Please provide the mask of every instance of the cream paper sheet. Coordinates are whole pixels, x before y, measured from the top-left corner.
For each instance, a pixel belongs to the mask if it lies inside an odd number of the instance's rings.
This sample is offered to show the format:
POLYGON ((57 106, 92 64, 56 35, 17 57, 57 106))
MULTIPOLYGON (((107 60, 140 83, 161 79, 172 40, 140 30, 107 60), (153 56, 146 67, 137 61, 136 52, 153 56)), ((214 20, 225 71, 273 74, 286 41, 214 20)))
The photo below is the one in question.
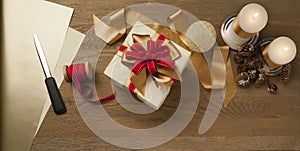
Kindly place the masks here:
MULTIPOLYGON (((81 44, 83 39, 84 39, 85 35, 71 28, 69 28, 67 32, 66 37, 57 62, 56 66, 54 70, 53 75, 55 78, 58 86, 61 85, 62 81, 63 81, 64 77, 63 73, 62 68, 63 65, 67 65, 71 64, 81 44)), ((44 106, 38 125, 36 132, 37 133, 44 119, 51 104, 49 96, 47 96, 44 106)))
POLYGON ((4 91, 2 103, 3 107, 2 124, 2 140, 1 149, 7 151, 16 151, 20 150, 25 151, 30 149, 47 94, 46 88, 44 82, 44 77, 33 42, 33 33, 37 33, 42 44, 51 70, 53 71, 59 55, 73 11, 73 9, 49 2, 38 0, 3 0, 4 30, 4 50, 3 54, 4 62, 4 70, 3 75, 5 80, 2 82, 4 91))

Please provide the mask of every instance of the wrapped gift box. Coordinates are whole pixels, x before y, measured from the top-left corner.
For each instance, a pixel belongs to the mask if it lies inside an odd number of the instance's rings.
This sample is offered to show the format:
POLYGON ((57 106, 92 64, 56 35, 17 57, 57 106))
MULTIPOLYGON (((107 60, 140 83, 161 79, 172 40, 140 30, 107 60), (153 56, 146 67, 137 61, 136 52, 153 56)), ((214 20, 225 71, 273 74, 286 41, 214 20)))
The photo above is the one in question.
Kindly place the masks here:
MULTIPOLYGON (((147 76, 144 94, 137 92, 136 96, 142 101, 149 106, 157 110, 163 103, 170 91, 170 86, 162 84, 158 85, 156 81, 150 76, 147 76)), ((122 57, 117 53, 113 58, 105 70, 104 73, 109 77, 119 86, 128 89, 128 87, 130 80, 129 78, 132 73, 132 69, 125 65, 122 61, 122 57)), ((133 35, 148 35, 152 38, 156 34, 156 31, 150 28, 142 23, 138 21, 133 27, 127 36, 124 42, 131 47, 134 43, 133 35)), ((178 74, 181 74, 189 61, 189 58, 191 54, 190 52, 181 47, 177 44, 171 41, 170 41, 173 45, 179 52, 180 56, 174 60, 175 64, 175 69, 178 74)))

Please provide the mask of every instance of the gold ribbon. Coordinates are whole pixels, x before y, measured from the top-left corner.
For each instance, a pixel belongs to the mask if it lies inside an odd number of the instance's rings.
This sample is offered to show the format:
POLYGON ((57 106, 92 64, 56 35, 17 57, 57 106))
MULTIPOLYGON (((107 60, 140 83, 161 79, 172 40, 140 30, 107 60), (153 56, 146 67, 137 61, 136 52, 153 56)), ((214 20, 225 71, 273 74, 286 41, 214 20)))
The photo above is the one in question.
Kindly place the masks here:
POLYGON ((198 77, 199 80, 203 87, 207 89, 211 89, 212 87, 212 81, 209 66, 208 66, 206 61, 202 54, 197 46, 192 42, 183 34, 181 34, 186 32, 189 26, 187 23, 187 20, 181 10, 179 10, 176 12, 167 19, 171 28, 171 30, 177 34, 180 40, 179 45, 184 45, 184 48, 191 51, 191 53, 190 60, 194 67, 197 73, 198 77))
POLYGON ((223 58, 226 64, 226 86, 224 102, 224 107, 227 107, 228 104, 232 99, 235 96, 236 92, 236 86, 235 84, 233 72, 231 64, 231 60, 229 54, 229 46, 221 46, 220 49, 222 53, 223 58))
MULTIPOLYGON (((235 85, 232 71, 230 58, 228 57, 229 47, 225 47, 215 48, 211 65, 211 71, 206 60, 196 44, 189 39, 185 34, 189 26, 188 22, 185 16, 181 10, 179 10, 167 18, 169 25, 170 29, 159 25, 159 24, 145 16, 129 9, 123 9, 110 17, 109 17, 111 24, 109 25, 98 19, 95 25, 95 34, 109 44, 111 44, 121 37, 123 36, 119 36, 126 33, 126 24, 133 26, 137 20, 142 22, 142 23, 155 30, 160 34, 164 35, 168 39, 176 43, 185 49, 191 52, 190 60, 194 67, 197 73, 200 82, 204 88, 209 89, 213 88, 222 89, 224 92, 225 97, 224 104, 226 106, 236 93, 236 89, 235 85), (117 21, 119 26, 115 26, 117 21), (225 64, 221 60, 225 59, 225 64), (104 26, 104 28, 99 28, 100 26, 104 26), (225 83, 227 86, 225 89, 225 83)), ((242 37, 256 35, 244 32, 235 22, 235 27, 238 34, 242 37)), ((138 79, 132 78, 132 81, 135 81, 137 85, 142 85, 139 89, 143 92, 142 86, 146 84, 138 79)), ((141 78, 144 79, 147 77, 147 74, 142 74, 141 78)), ((142 38, 141 36, 138 38, 142 38)), ((138 40, 137 38, 134 39, 138 40)))
POLYGON ((187 34, 181 34, 186 32, 189 26, 188 21, 185 17, 181 10, 179 10, 168 18, 169 23, 171 28, 174 31, 178 33, 179 37, 184 44, 189 47, 192 53, 190 57, 190 61, 191 61, 198 75, 198 78, 204 88, 209 89, 213 88, 216 89, 222 89, 224 96, 225 94, 224 103, 225 108, 230 101, 235 96, 236 90, 233 74, 231 66, 231 63, 229 55, 229 46, 218 47, 214 47, 213 56, 211 66, 211 71, 209 68, 208 64, 204 58, 204 57, 199 49, 189 38, 185 36, 187 34), (226 83, 226 88, 225 86, 226 83))
POLYGON ((114 43, 124 35, 125 35, 126 31, 125 21, 124 16, 124 9, 121 9, 121 10, 113 14, 108 18, 103 18, 103 20, 108 20, 107 22, 109 21, 109 23, 105 23, 105 22, 101 20, 94 15, 93 14, 94 24, 94 30, 96 35, 110 45, 111 45, 114 43))
MULTIPOLYGON (((213 70, 210 70, 208 64, 205 59, 203 55, 199 49, 189 38, 184 35, 186 34, 181 34, 186 32, 189 26, 188 27, 188 22, 185 16, 182 12, 183 11, 179 10, 169 17, 168 20, 169 23, 174 32, 177 32, 181 41, 183 42, 186 47, 188 47, 191 52, 190 60, 196 70, 199 79, 203 87, 207 89, 211 89, 212 87, 212 78, 211 71, 213 70), (181 23, 183 22, 184 24, 181 23)), ((214 77, 216 86, 216 87, 213 88, 224 88, 225 84, 224 80, 222 75, 215 75, 214 77), (219 79, 223 79, 220 82, 219 79)), ((214 55, 215 57, 212 63, 213 64, 220 64, 219 62, 221 58, 219 57, 221 56, 219 51, 214 51, 214 55)), ((215 69, 219 67, 214 65, 215 69)), ((221 72, 224 72, 225 69, 222 69, 221 72)))
POLYGON ((252 37, 258 33, 249 33, 243 30, 240 26, 238 22, 238 16, 234 19, 233 24, 233 29, 234 31, 239 37, 244 38, 248 38, 252 37))

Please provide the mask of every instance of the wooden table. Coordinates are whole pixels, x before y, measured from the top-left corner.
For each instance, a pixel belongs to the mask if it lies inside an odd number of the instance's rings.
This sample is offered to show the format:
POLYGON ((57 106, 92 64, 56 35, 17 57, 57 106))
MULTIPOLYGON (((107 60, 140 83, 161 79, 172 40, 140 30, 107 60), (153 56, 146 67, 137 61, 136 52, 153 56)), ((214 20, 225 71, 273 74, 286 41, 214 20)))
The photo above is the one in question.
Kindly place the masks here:
MULTIPOLYGON (((189 124, 178 136, 167 143, 151 149, 156 150, 208 150, 224 149, 229 150, 276 149, 280 150, 287 149, 300 149, 300 97, 299 93, 300 83, 300 56, 298 51, 296 58, 292 63, 293 70, 290 80, 287 84, 283 84, 278 77, 270 79, 279 87, 279 93, 275 96, 268 93, 265 86, 258 88, 238 88, 236 95, 226 108, 222 109, 220 114, 213 126, 203 135, 198 135, 198 129, 207 105, 207 101, 209 97, 210 91, 201 88, 201 95, 198 109, 192 120, 189 124)), ((94 134, 86 125, 81 118, 77 109, 73 95, 72 88, 69 83, 63 82, 60 88, 68 110, 66 114, 58 116, 50 109, 33 143, 32 150, 123 150, 125 149, 110 144, 104 141, 94 134)), ((269 21, 267 26, 261 33, 262 37, 277 37, 283 35, 290 36, 295 42, 300 49, 300 18, 299 13, 300 1, 294 0, 263 0, 265 1, 254 0, 264 6, 268 12, 269 16, 269 21)), ((244 4, 251 2, 247 0, 234 0, 229 1, 225 0, 201 0, 203 1, 194 0, 184 1, 164 0, 158 1, 150 0, 149 2, 158 2, 171 5, 176 6, 188 11, 200 19, 211 22, 215 26, 217 33, 217 40, 220 46, 223 44, 220 34, 220 27, 224 19, 231 14, 240 10, 244 4)), ((146 2, 141 0, 128 0, 124 1, 108 0, 92 0, 88 1, 76 0, 50 0, 52 1, 75 9, 75 11, 70 26, 81 32, 86 33, 93 23, 92 16, 94 14, 101 18, 111 12, 129 5, 146 2)), ((176 105, 172 105, 173 101, 169 101, 164 104, 160 110, 155 113, 143 116, 131 113, 123 109, 115 100, 104 104, 105 108, 112 117, 117 121, 122 124, 130 127, 145 128, 157 125, 167 120, 172 114, 171 110, 176 110, 176 105)), ((111 90, 102 85, 109 82, 107 77, 107 81, 99 82, 104 94, 109 94, 111 90)), ((107 58, 111 58, 115 53, 106 53, 107 58)), ((170 97, 176 97, 176 92, 171 92, 170 97)), ((98 73, 100 77, 105 79, 104 73, 98 73)), ((175 86, 175 90, 181 88, 175 86)))

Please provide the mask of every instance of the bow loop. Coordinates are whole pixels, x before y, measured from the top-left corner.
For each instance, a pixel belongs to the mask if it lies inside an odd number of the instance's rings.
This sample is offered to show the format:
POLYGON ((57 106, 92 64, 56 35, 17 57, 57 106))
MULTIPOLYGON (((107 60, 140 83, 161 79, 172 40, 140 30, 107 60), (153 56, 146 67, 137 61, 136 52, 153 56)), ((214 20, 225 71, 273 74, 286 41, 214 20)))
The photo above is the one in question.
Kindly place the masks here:
POLYGON ((139 43, 135 43, 129 48, 134 52, 145 52, 146 51, 143 46, 139 43))
POLYGON ((148 53, 152 54, 155 53, 157 48, 156 47, 156 42, 151 40, 148 40, 147 43, 147 49, 148 53))

